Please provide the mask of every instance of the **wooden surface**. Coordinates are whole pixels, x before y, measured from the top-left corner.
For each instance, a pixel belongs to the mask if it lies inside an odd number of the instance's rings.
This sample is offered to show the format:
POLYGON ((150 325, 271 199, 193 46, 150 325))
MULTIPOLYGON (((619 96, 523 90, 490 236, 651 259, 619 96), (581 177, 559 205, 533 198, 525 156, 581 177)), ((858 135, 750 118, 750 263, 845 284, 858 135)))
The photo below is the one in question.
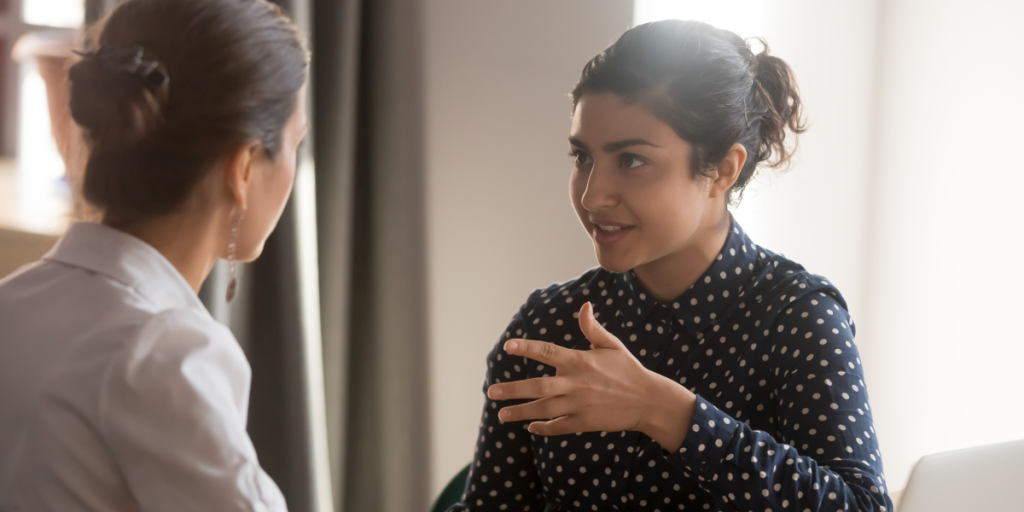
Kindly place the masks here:
POLYGON ((71 217, 71 202, 67 188, 64 183, 34 180, 25 172, 21 172, 12 161, 0 159, 0 279, 23 265, 38 259, 48 251, 65 231, 71 217))
POLYGON ((39 259, 57 242, 58 236, 39 234, 0 228, 0 280, 24 265, 39 259))

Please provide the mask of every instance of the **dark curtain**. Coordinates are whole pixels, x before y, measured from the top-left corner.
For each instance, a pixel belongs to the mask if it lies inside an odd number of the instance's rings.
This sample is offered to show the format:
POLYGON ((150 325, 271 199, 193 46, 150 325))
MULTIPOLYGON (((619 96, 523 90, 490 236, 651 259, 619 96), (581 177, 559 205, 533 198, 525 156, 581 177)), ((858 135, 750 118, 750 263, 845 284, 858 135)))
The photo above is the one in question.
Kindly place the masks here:
MULTIPOLYGON (((341 502, 346 510, 414 511, 428 508, 429 406, 427 392, 427 349, 425 237, 421 3, 417 0, 366 0, 361 3, 358 58, 353 70, 356 74, 355 161, 352 189, 354 210, 351 235, 350 312, 344 428, 345 448, 341 462, 341 502)), ((317 18, 325 24, 316 26, 317 43, 337 48, 339 44, 319 38, 340 35, 331 31, 329 19, 317 18)), ((318 189, 318 204, 330 203, 334 190, 318 189)), ((337 2, 319 0, 315 4, 332 10, 337 2)), ((332 144, 333 138, 321 133, 317 144, 332 144)), ((331 255, 321 252, 322 267, 330 264, 331 255)), ((320 92, 328 96, 336 94, 332 86, 320 92)), ((325 301, 324 318, 332 315, 325 301)))
POLYGON ((304 0, 312 6, 314 61, 314 103, 321 312, 328 420, 335 499, 341 511, 419 511, 428 508, 429 410, 426 391, 427 377, 423 118, 421 5, 419 0, 304 0))

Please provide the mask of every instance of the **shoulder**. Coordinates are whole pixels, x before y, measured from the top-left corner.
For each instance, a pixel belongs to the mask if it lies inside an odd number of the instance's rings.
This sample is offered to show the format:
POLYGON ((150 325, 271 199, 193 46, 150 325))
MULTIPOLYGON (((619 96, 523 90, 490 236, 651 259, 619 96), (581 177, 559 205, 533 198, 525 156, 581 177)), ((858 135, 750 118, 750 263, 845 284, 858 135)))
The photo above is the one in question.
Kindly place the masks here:
POLYGON ((18 339, 40 348, 60 348, 63 359, 72 360, 82 356, 90 360, 97 351, 118 350, 137 336, 141 329, 159 313, 154 304, 132 287, 103 274, 49 259, 44 259, 28 266, 0 281, 0 332, 10 339, 18 339))
POLYGON ((808 271, 798 264, 780 256, 773 256, 773 260, 768 264, 768 268, 754 283, 755 300, 769 312, 774 312, 776 328, 777 332, 782 332, 783 328, 790 330, 797 329, 808 332, 825 328, 834 329, 852 330, 852 321, 844 298, 836 286, 826 278, 808 271))
POLYGON ((216 321, 205 312, 194 308, 177 308, 154 313, 142 324, 137 333, 122 348, 122 354, 115 360, 120 366, 116 372, 130 379, 144 375, 148 378, 158 375, 172 379, 181 374, 190 371, 212 371, 241 376, 247 379, 250 371, 245 355, 229 329, 216 321))
MULTIPOLYGON (((21 266, 6 276, 0 279, 0 290, 6 291, 10 289, 14 289, 20 286, 32 285, 33 280, 37 279, 37 275, 44 273, 53 267, 44 260, 39 260, 21 266)), ((1 294, 0 298, 4 298, 1 294)))
POLYGON ((826 289, 818 289, 790 302, 779 313, 772 331, 773 344, 780 364, 785 367, 802 366, 816 372, 850 371, 859 373, 861 362, 855 340, 855 329, 850 315, 838 294, 834 295, 826 289))
POLYGON ((125 418, 142 414, 151 419, 160 418, 169 424, 199 415, 210 415, 222 418, 229 416, 243 418, 247 407, 251 377, 251 369, 243 352, 228 329, 214 320, 205 311, 183 308, 167 310, 152 315, 110 360, 102 380, 100 395, 100 412, 105 428, 113 428, 125 418))
POLYGON ((523 337, 551 341, 561 344, 572 341, 572 336, 567 338, 564 336, 578 330, 577 320, 579 310, 585 302, 594 302, 597 312, 601 310, 599 306, 605 301, 611 300, 612 291, 615 274, 596 266, 574 279, 535 290, 520 310, 523 327, 523 337), (553 335, 565 331, 557 337, 553 335))
POLYGON ((554 283, 545 288, 538 288, 530 294, 522 309, 526 316, 532 316, 539 310, 547 310, 550 314, 554 314, 560 309, 574 307, 578 310, 584 301, 592 301, 607 295, 614 275, 598 266, 575 278, 561 283, 554 283))
POLYGON ((501 365, 507 364, 509 358, 505 358, 503 346, 506 341, 513 338, 522 338, 551 341, 564 346, 571 346, 584 338, 578 334, 578 311, 585 301, 594 302, 609 295, 614 275, 598 266, 573 279, 534 290, 516 313, 508 327, 489 354, 489 366, 492 370, 501 365))
POLYGON ((815 322, 820 318, 825 324, 841 318, 847 325, 852 323, 848 310, 847 302, 840 291, 828 278, 811 272, 792 260, 763 248, 759 248, 759 255, 748 290, 740 293, 750 302, 760 305, 766 316, 775 317, 775 323, 784 322, 801 325, 808 322, 815 322), (800 314, 795 319, 790 315, 793 310, 800 314), (817 315, 819 309, 824 317, 817 315))
POLYGON ((152 314, 143 325, 134 343, 138 350, 177 350, 216 345, 237 345, 229 329, 215 320, 205 311, 194 308, 172 308, 152 314))
POLYGON ((803 333, 804 338, 811 338, 818 334, 828 333, 838 335, 848 332, 851 337, 854 331, 852 319, 840 297, 832 294, 825 290, 817 290, 810 293, 805 294, 791 301, 787 300, 781 309, 775 323, 777 332, 794 334, 803 333))
POLYGON ((830 297, 845 312, 847 308, 846 301, 836 286, 824 276, 812 273, 796 262, 762 247, 758 247, 758 256, 754 265, 749 290, 740 294, 752 298, 755 302, 766 304, 775 310, 813 295, 830 297))

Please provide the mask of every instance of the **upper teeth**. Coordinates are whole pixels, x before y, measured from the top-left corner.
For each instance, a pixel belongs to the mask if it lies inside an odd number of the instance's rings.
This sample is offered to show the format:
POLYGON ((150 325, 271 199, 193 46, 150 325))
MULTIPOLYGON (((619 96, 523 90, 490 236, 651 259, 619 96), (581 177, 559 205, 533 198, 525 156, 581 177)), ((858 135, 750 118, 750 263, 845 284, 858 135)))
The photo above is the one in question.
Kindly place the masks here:
POLYGON ((601 226, 597 226, 603 231, 608 232, 616 232, 624 228, 621 226, 611 226, 599 225, 601 226))

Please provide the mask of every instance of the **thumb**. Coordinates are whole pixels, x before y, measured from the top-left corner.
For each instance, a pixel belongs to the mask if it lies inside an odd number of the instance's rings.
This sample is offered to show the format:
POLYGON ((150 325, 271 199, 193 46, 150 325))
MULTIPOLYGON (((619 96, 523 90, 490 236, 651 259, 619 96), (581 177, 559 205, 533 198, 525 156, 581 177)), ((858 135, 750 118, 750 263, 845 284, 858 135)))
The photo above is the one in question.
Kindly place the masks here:
POLYGON ((580 309, 579 318, 579 325, 585 337, 590 341, 594 348, 615 349, 623 347, 622 342, 606 330, 596 319, 593 313, 593 307, 590 302, 586 302, 580 309))

